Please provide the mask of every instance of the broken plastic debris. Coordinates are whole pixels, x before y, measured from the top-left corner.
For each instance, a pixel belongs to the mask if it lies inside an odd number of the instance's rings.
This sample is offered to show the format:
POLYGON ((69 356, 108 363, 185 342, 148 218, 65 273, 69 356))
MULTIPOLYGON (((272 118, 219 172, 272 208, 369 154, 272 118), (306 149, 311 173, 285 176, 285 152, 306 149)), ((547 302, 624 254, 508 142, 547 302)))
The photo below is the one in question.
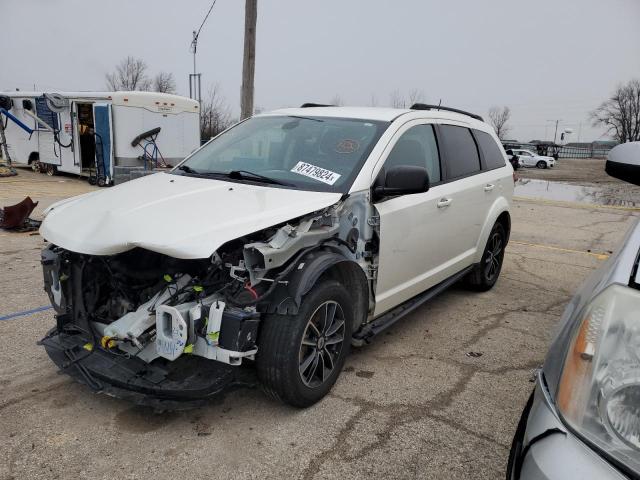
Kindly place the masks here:
POLYGON ((471 351, 466 353, 466 356, 470 357, 475 358, 482 356, 484 354, 481 352, 477 352, 471 351))

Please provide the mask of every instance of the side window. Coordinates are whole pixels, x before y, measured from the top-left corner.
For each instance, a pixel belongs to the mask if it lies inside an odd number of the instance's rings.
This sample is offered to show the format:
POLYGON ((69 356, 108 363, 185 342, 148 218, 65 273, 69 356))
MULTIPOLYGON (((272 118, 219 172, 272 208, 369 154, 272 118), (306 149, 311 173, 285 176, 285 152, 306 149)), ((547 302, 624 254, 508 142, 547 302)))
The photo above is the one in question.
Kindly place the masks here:
POLYGON ((483 155, 487 170, 503 167, 505 166, 505 161, 501 150, 492 136, 484 132, 478 130, 474 130, 475 135, 478 142, 478 145, 483 155))
POLYGON ((432 125, 417 125, 407 130, 398 140, 389 154, 384 165, 385 170, 395 166, 406 165, 417 166, 426 168, 429 175, 430 183, 436 183, 441 181, 440 160, 439 162, 438 146, 432 125))
POLYGON ((476 144, 469 129, 464 127, 448 125, 441 125, 440 130, 442 134, 442 145, 446 153, 446 157, 448 176, 451 179, 472 174, 480 171, 480 160, 476 144))

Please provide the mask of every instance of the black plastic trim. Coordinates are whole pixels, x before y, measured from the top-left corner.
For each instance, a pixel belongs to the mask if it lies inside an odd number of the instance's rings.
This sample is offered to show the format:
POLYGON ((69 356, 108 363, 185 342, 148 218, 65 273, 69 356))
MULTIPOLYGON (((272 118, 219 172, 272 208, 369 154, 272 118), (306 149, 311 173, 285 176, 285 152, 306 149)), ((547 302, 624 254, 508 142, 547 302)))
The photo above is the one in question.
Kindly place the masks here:
POLYGON ((460 109, 438 105, 434 105, 419 103, 415 103, 409 108, 412 110, 439 110, 448 111, 465 115, 480 121, 484 122, 483 118, 479 115, 468 112, 460 109))
POLYGON ((447 289, 461 279, 473 269, 476 265, 471 265, 438 284, 397 306, 363 326, 360 330, 353 335, 353 339, 355 344, 369 343, 372 337, 376 336, 390 327, 403 317, 416 309, 426 302, 447 289))

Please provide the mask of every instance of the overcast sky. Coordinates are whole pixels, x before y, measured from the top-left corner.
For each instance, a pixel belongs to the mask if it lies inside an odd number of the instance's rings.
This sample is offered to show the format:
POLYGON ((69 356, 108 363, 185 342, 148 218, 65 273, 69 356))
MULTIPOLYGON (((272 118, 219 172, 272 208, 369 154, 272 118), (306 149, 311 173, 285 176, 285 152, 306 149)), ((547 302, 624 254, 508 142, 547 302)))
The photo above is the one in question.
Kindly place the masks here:
MULTIPOLYGON (((589 141, 602 136, 602 130, 590 127, 588 112, 606 98, 618 83, 640 77, 640 0, 468 0, 464 1, 406 0, 258 0, 256 106, 266 110, 284 106, 296 106, 306 101, 327 102, 338 94, 346 105, 369 105, 374 97, 379 105, 388 105, 393 90, 406 95, 415 89, 423 92, 425 101, 462 108, 484 115, 493 104, 512 107, 512 137, 524 141, 553 137, 554 121, 560 119, 560 128, 574 127, 573 140, 589 141)), ((199 26, 212 0, 111 0, 107 2, 80 0, 0 0, 0 89, 43 89, 66 90, 104 90, 104 76, 127 54, 145 59, 152 74, 161 69, 175 74, 179 94, 188 95, 188 74, 193 70, 189 46, 193 30, 199 26)), ((200 36, 197 61, 204 88, 217 82, 232 110, 238 115, 242 64, 244 5, 243 0, 218 0, 200 36)))

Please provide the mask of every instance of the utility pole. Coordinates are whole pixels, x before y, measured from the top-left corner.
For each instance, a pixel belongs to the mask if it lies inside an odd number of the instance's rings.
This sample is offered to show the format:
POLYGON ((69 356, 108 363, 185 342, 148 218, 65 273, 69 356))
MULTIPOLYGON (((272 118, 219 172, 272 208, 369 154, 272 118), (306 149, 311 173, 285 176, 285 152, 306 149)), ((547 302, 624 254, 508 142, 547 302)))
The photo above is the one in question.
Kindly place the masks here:
POLYGON ((257 16, 257 0, 246 0, 245 7, 245 28, 244 45, 243 68, 241 94, 241 120, 251 116, 254 110, 254 91, 255 57, 256 30, 257 16))

